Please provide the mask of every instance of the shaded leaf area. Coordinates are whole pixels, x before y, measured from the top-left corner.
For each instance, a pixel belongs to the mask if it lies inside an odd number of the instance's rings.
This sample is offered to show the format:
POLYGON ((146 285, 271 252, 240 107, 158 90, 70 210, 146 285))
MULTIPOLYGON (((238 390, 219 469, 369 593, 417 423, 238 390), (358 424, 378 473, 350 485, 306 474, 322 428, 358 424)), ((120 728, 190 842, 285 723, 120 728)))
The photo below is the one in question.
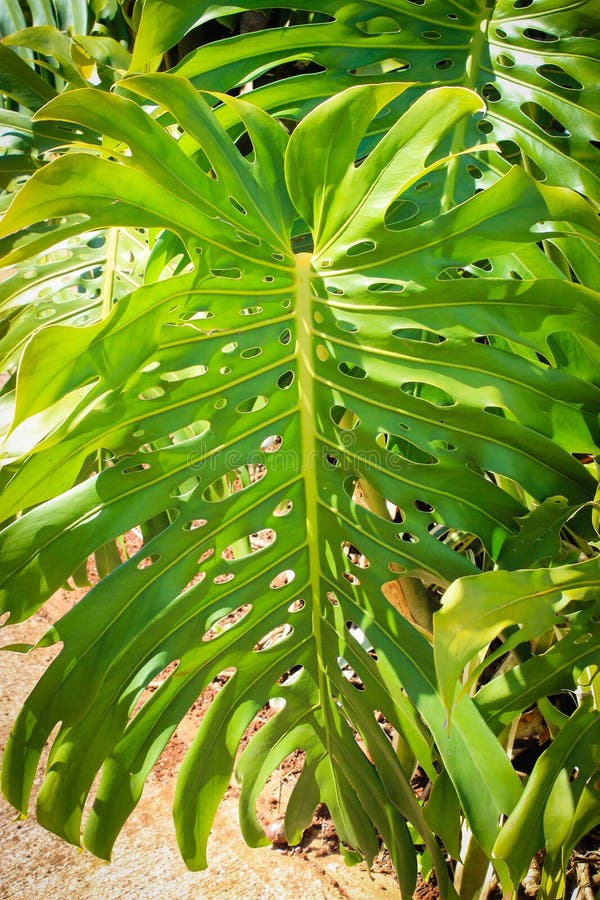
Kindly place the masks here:
MULTIPOLYGON (((462 5, 439 0, 350 3, 343 0, 327 0, 321 3, 297 2, 293 10, 305 10, 312 22, 276 27, 211 43, 191 52, 175 69, 202 88, 224 90, 251 83, 253 100, 276 115, 300 117, 322 99, 361 81, 398 80, 415 83, 409 97, 440 83, 460 84, 477 90, 487 104, 486 118, 470 131, 482 140, 496 140, 510 161, 519 161, 541 180, 573 187, 595 198, 598 191, 597 161, 600 126, 597 114, 599 73, 599 43, 596 36, 597 14, 593 1, 570 4, 557 0, 521 4, 508 1, 462 5), (303 66, 322 70, 303 73, 303 66), (295 65, 300 74, 289 74, 295 65)), ((196 4, 188 0, 175 6, 162 0, 152 0, 143 7, 131 68, 136 72, 149 60, 173 46, 192 27, 220 15, 222 7, 212 6, 200 16, 196 4)), ((463 191, 481 178, 481 160, 462 173, 463 191)), ((395 110, 384 111, 375 128, 385 130, 407 103, 400 101, 395 110)), ((266 2, 237 4, 237 8, 273 10, 266 2)), ((464 145, 464 123, 456 138, 456 148, 464 145)))
MULTIPOLYGON (((43 168, 19 191, 1 226, 7 261, 21 260, 23 235, 40 254, 57 239, 34 229, 43 218, 64 216, 63 236, 109 226, 166 228, 193 263, 190 271, 146 284, 118 302, 109 317, 85 329, 54 325, 34 336, 20 363, 14 421, 2 448, 11 476, 2 493, 2 519, 28 509, 0 534, 3 569, 0 597, 12 623, 27 617, 98 547, 140 523, 146 534, 143 549, 104 578, 40 643, 65 645, 24 706, 6 750, 2 786, 15 807, 26 808, 41 750, 56 724, 60 723, 37 802, 41 824, 78 845, 83 807, 99 768, 103 773, 83 835, 86 847, 106 858, 122 824, 139 798, 145 778, 188 708, 217 674, 228 673, 180 770, 174 815, 182 854, 190 868, 204 867, 206 839, 245 729, 270 697, 286 703, 250 743, 239 761, 242 829, 250 845, 266 842, 253 808, 257 794, 275 766, 296 748, 307 757, 286 813, 286 834, 299 836, 319 799, 328 803, 342 841, 370 860, 378 850, 377 831, 390 850, 404 896, 412 896, 417 866, 406 819, 414 825, 433 857, 443 895, 453 896, 435 834, 454 847, 461 806, 480 846, 491 856, 502 818, 521 803, 523 787, 473 699, 461 697, 448 728, 429 636, 400 613, 414 575, 440 586, 493 564, 538 504, 560 495, 569 509, 593 499, 597 481, 572 454, 598 449, 598 389, 554 351, 553 336, 571 330, 598 346, 598 296, 553 272, 543 281, 525 277, 543 256, 537 242, 569 232, 593 241, 594 220, 577 194, 542 186, 515 168, 499 184, 425 222, 396 231, 385 217, 407 189, 451 165, 444 138, 481 106, 473 92, 445 87, 420 99, 357 167, 356 152, 372 118, 404 89, 396 84, 353 89, 309 114, 290 138, 275 120, 244 101, 221 96, 253 144, 252 158, 243 158, 202 95, 178 75, 129 78, 127 88, 176 121, 187 139, 181 143, 128 97, 76 90, 54 100, 42 113, 102 132, 116 142, 110 159, 71 153, 43 168), (416 759, 435 783, 427 822, 408 781, 416 759), (314 254, 292 254, 289 235, 298 214, 312 231, 314 254), (499 271, 511 265, 521 278, 458 277, 484 257, 499 271), (104 470, 76 485, 80 472, 99 451, 114 457, 104 470), (397 754, 376 719, 382 713, 402 738, 404 753, 397 754), (172 662, 176 666, 149 698, 143 688, 172 662), (259 548, 249 538, 266 530, 273 537, 259 548), (452 550, 448 532, 461 536, 463 553, 452 550)), ((158 279, 168 251, 151 263, 158 279)), ((499 857, 497 868, 508 884, 508 869, 499 857)))
POLYGON ((87 325, 101 316, 103 300, 109 293, 108 308, 140 283, 147 254, 144 234, 131 229, 111 232, 92 232, 67 240, 50 252, 32 258, 28 265, 8 272, 8 276, 0 285, 0 370, 12 369, 19 360, 25 343, 37 329, 49 324, 87 325))
POLYGON ((107 90, 128 70, 131 56, 119 40, 128 37, 117 5, 105 4, 96 5, 85 2, 38 2, 23 4, 13 0, 7 0, 0 10, 0 135, 0 186, 4 189, 17 187, 22 176, 27 176, 69 145, 81 140, 98 140, 96 136, 60 122, 40 124, 32 121, 32 114, 63 90, 73 87, 86 87, 92 84, 107 90))
POLYGON ((509 572, 492 572, 456 581, 445 594, 442 609, 434 615, 434 653, 440 688, 451 715, 456 698, 457 679, 467 663, 499 636, 504 638, 495 652, 487 654, 481 666, 471 666, 461 692, 473 687, 485 668, 511 652, 515 657, 512 664, 477 691, 474 701, 490 727, 498 733, 535 702, 556 734, 534 765, 517 806, 503 826, 492 851, 494 857, 506 861, 514 885, 523 880, 535 852, 545 850, 541 883, 549 896, 564 896, 564 879, 572 849, 600 819, 600 805, 598 801, 598 770, 600 763, 600 713, 596 703, 600 641, 598 589, 600 584, 600 559, 596 557, 580 564, 509 572), (571 717, 562 716, 551 701, 567 690, 575 691, 581 699, 571 717), (529 652, 532 638, 554 633, 554 641, 542 640, 537 653, 529 652))

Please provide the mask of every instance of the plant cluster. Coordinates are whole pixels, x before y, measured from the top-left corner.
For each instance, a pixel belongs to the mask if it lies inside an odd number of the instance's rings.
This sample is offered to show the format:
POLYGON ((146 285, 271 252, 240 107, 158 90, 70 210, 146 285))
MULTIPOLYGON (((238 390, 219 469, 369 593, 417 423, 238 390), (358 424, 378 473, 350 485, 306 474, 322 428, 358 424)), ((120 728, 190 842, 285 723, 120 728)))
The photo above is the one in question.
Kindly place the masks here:
POLYGON ((320 800, 329 806, 348 861, 373 860, 382 840, 394 861, 402 897, 412 897, 423 848, 434 864, 441 897, 483 897, 495 878, 506 892, 517 889, 536 851, 545 851, 540 896, 562 897, 570 852, 600 819, 600 571, 596 455, 600 446, 598 155, 599 144, 597 8, 588 0, 391 0, 296 2, 291 10, 260 2, 60 0, 49 3, 7 1, 0 10, 1 202, 0 370, 7 372, 0 393, 0 608, 10 625, 30 617, 61 585, 86 583, 86 562, 93 557, 101 580, 35 646, 63 646, 22 708, 3 756, 2 785, 9 802, 26 813, 42 749, 54 735, 36 809, 41 825, 106 859, 151 770, 188 708, 218 675, 223 682, 180 768, 173 808, 177 839, 187 866, 202 869, 211 822, 234 769, 241 781, 240 823, 249 845, 266 843, 255 802, 272 772, 296 749, 306 760, 284 816, 287 840, 298 843, 320 800), (516 751, 524 713, 539 720, 539 753, 525 772, 516 751), (274 700, 278 709, 237 758, 240 741, 260 710, 274 700), (430 781, 426 803, 417 800, 410 780, 418 764, 430 781), (142 548, 128 559, 121 538, 137 527, 142 548), (102 772, 86 822, 82 812, 98 773, 102 772))

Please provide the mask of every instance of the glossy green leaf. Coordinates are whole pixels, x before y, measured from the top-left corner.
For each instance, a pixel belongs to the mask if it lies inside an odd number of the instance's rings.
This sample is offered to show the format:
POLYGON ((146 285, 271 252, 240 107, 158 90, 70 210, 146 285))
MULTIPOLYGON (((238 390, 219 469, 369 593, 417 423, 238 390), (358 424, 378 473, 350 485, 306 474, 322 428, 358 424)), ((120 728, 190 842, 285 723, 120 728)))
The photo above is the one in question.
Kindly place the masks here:
MULTIPOLYGON (((442 601, 442 607, 434 616, 434 647, 436 666, 441 690, 447 706, 451 709, 460 672, 476 653, 511 626, 519 626, 493 655, 486 658, 486 666, 496 656, 560 623, 567 611, 576 611, 580 604, 588 604, 595 598, 600 580, 600 560, 595 558, 576 565, 508 572, 500 571, 485 573, 474 578, 462 579, 450 586, 442 601)), ((480 666, 472 671, 465 687, 474 681, 480 670, 480 666)))
POLYGON ((597 607, 570 617, 569 631, 548 649, 541 653, 512 666, 507 672, 497 675, 479 689, 475 697, 475 702, 487 724, 497 734, 518 715, 542 699, 569 690, 575 690, 581 672, 596 661, 600 653, 600 630, 597 623, 597 607))
MULTIPOLYGON (((342 0, 327 0, 318 4, 319 13, 332 17, 330 21, 267 30, 226 39, 195 49, 176 69, 201 87, 220 90, 253 81, 276 66, 297 61, 315 63, 325 71, 310 75, 299 74, 257 89, 257 101, 276 114, 301 115, 321 99, 362 80, 383 78, 419 83, 419 91, 438 83, 460 84, 478 91, 487 104, 484 134, 502 143, 507 156, 513 156, 550 182, 571 186, 598 198, 597 156, 600 133, 598 121, 599 45, 595 29, 597 14, 593 1, 572 6, 561 0, 542 0, 534 5, 516 6, 513 0, 450 7, 441 0, 428 0, 427 5, 407 0, 355 4, 342 0)), ((133 69, 139 71, 145 63, 171 47, 194 25, 220 14, 221 6, 201 10, 190 0, 176 5, 159 0, 145 2, 135 47, 133 69)), ((236 5, 248 9, 272 8, 268 1, 251 2, 236 5)), ((294 9, 314 10, 315 3, 299 2, 294 9)), ((469 176, 478 179, 477 166, 470 162, 469 176)), ((457 147, 465 140, 461 129, 457 136, 457 147)))
MULTIPOLYGON (((511 871, 513 881, 516 885, 524 876, 535 851, 546 847, 553 864, 560 860, 564 872, 573 844, 567 842, 578 806, 584 795, 593 786, 588 783, 596 774, 600 758, 600 711, 583 705, 574 713, 548 748, 536 763, 518 805, 503 827, 494 850, 494 856, 504 859, 511 871)), ((545 868, 552 870, 554 866, 545 862, 545 868)))
POLYGON ((0 371, 5 371, 16 365, 28 340, 35 332, 49 324, 87 325, 101 317, 114 303, 140 283, 147 250, 143 234, 122 229, 106 232, 91 232, 66 241, 52 251, 31 259, 26 267, 14 271, 0 285, 0 371))
POLYGON ((13 805, 25 808, 43 744, 60 721, 37 802, 40 822, 77 845, 81 841, 82 809, 99 770, 103 771, 84 834, 85 845, 104 858, 141 793, 146 777, 187 710, 218 674, 225 681, 181 767, 174 816, 183 857, 192 869, 204 866, 206 838, 246 728, 269 699, 286 701, 240 757, 242 826, 249 843, 261 842, 253 801, 271 770, 295 748, 306 752, 305 766, 285 816, 291 834, 299 835, 319 797, 330 806, 341 838, 369 860, 377 850, 377 830, 389 845, 406 897, 416 876, 405 820, 411 821, 437 861, 441 891, 452 895, 433 837, 439 819, 426 822, 411 793, 410 778, 377 723, 382 713, 434 781, 441 760, 448 797, 454 791, 476 840, 489 856, 498 837, 499 820, 517 807, 523 788, 504 751, 469 696, 457 702, 449 730, 430 642, 402 613, 402 578, 424 575, 430 587, 478 572, 478 556, 495 560, 528 510, 509 482, 538 502, 560 495, 570 505, 586 503, 596 490, 595 477, 571 454, 598 448, 598 389, 558 362, 550 339, 559 330, 585 334, 592 347, 599 343, 597 295, 547 267, 539 241, 572 232, 592 243, 597 222, 581 198, 564 189, 543 187, 516 168, 495 185, 460 204, 445 187, 455 159, 446 139, 479 110, 480 98, 462 88, 445 88, 419 99, 358 166, 354 158, 374 116, 403 90, 397 84, 355 88, 309 114, 292 134, 247 100, 202 94, 177 75, 131 77, 120 94, 74 89, 47 105, 36 119, 81 125, 108 138, 108 152, 67 153, 35 174, 16 195, 0 226, 6 263, 16 264, 64 239, 105 227, 158 228, 177 236, 154 257, 155 279, 118 300, 108 317, 88 327, 50 326, 30 339, 19 367, 14 415, 3 443, 2 519, 21 514, 0 533, 3 566, 0 601, 13 623, 27 617, 97 549, 139 525, 145 538, 141 550, 105 577, 41 641, 64 646, 26 703, 6 748, 3 787, 13 805), (253 153, 242 157, 212 106, 218 100, 237 118, 253 153), (298 215, 309 225, 315 250, 294 255, 291 232, 298 215), (427 196, 418 220, 402 219, 402 200, 412 190, 427 196), (507 266, 540 266, 544 279, 505 277, 507 266), (463 276, 485 258, 500 277, 463 276), (42 223, 59 216, 63 221, 50 233, 42 223), (156 678, 161 685, 149 695, 143 689, 156 678), (509 349, 483 339, 502 336, 509 349), (111 463, 94 471, 98 454, 111 463))

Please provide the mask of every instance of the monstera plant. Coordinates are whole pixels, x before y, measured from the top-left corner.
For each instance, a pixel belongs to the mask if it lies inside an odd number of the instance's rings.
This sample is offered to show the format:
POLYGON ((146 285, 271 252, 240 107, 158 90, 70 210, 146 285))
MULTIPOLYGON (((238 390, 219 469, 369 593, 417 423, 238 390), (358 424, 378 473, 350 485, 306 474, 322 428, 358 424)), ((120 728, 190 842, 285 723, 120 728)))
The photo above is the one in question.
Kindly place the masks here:
MULTIPOLYGON (((600 391, 596 213, 581 193, 593 196, 591 116, 571 95, 570 71, 590 37, 561 37, 560 64, 519 43, 504 4, 484 4, 471 16, 435 3, 322 3, 314 20, 200 47, 170 73, 136 74, 203 18, 236 15, 243 6, 145 3, 130 73, 109 89, 71 85, 35 112, 36 127, 79 135, 18 189, 0 224, 0 249, 27 307, 27 279, 50 288, 32 304, 53 323, 14 328, 6 359, 19 370, 2 394, 0 601, 10 624, 26 619, 96 553, 104 558, 101 580, 38 644, 63 646, 23 707, 2 757, 3 792, 25 813, 43 747, 54 733, 36 812, 43 826, 106 859, 150 772, 188 708, 218 675, 223 682, 179 771, 173 814, 186 865, 202 869, 212 818, 235 768, 242 785, 239 820, 249 845, 267 842, 254 806, 269 776, 291 752, 302 749, 306 760, 284 816, 287 839, 298 842, 320 799, 328 804, 349 860, 374 858, 381 838, 391 854, 404 898, 413 894, 418 862, 414 834, 432 857, 442 896, 472 896, 482 889, 490 860, 505 890, 518 886, 536 850, 546 850, 543 891, 558 896, 571 849, 598 819, 600 719, 595 672, 600 648, 595 457, 600 441, 600 391), (496 40, 510 44, 524 94, 518 109, 503 85, 495 117, 472 87, 487 92, 491 19, 496 40), (516 722, 535 703, 551 738, 529 774, 518 775, 511 761, 516 722), (77 319, 74 291, 55 291, 62 256, 76 283, 90 270, 102 295, 91 325, 77 319), (430 86, 421 65, 446 73, 430 46, 453 28, 461 85, 430 86), (277 63, 310 57, 325 69, 262 86, 249 83, 277 63), (579 134, 569 155, 556 132, 538 141, 540 90, 548 113, 579 134), (142 534, 142 549, 123 561, 105 548, 135 527, 142 534), (240 742, 262 707, 276 699, 276 711, 237 757, 240 742), (433 785, 426 804, 417 801, 410 780, 417 762, 433 785), (460 864, 453 884, 438 839, 460 864), (529 85, 522 70, 527 52, 535 58, 536 76, 529 85), (511 146, 485 143, 490 122, 511 146), (352 66, 340 51, 352 26, 352 66), (240 98, 221 92, 242 84, 255 88, 240 98), (400 84, 409 64, 423 84, 400 84), (82 812, 100 770, 87 822, 82 812), (162 16, 161 38, 151 23, 162 16)), ((548 27, 525 25, 539 34, 572 26, 574 12, 543 2, 548 27)), ((513 19, 528 15, 525 2, 511 4, 513 19)))

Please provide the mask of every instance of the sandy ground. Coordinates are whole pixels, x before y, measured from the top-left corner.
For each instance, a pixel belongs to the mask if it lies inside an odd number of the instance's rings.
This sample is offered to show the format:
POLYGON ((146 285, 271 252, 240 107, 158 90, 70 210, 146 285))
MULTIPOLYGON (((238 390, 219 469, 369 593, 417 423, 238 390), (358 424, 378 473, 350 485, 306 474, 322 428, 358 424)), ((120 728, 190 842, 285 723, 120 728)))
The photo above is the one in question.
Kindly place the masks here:
MULTIPOLYGON (((232 900, 316 900, 400 898, 397 884, 390 875, 370 874, 363 867, 347 868, 340 856, 315 845, 304 856, 268 847, 253 851, 246 847, 239 832, 235 788, 230 791, 218 813, 209 843, 209 869, 198 874, 187 871, 178 853, 171 818, 171 803, 176 771, 174 766, 150 777, 143 798, 118 839, 110 865, 67 844, 38 826, 33 815, 21 822, 5 801, 0 798, 0 846, 3 854, 0 869, 0 899, 9 900, 137 900, 141 898, 171 900, 226 898, 232 900)), ((21 703, 53 655, 51 650, 42 649, 25 656, 9 652, 0 653, 0 749, 4 748, 6 738, 21 703)), ((34 640, 45 630, 55 609, 34 617, 30 624, 4 630, 2 644, 17 640, 34 640)))

